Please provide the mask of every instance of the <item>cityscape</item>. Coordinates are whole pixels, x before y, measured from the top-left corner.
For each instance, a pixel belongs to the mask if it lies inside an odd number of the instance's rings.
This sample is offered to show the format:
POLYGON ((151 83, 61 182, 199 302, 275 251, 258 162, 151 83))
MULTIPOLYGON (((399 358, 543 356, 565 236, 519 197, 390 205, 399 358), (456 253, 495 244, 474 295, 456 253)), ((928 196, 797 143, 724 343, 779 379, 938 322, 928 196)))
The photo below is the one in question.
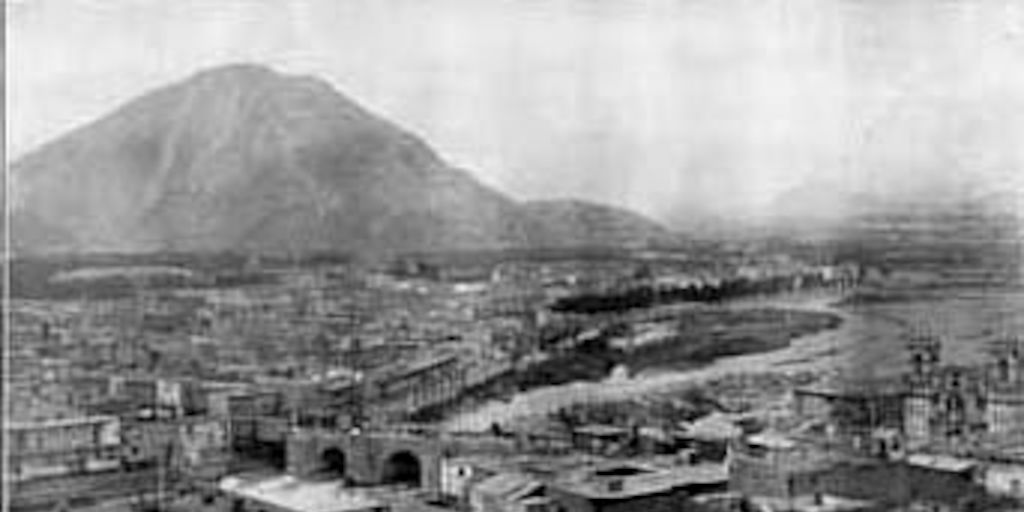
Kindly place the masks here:
MULTIPOLYGON (((771 208, 745 219, 721 214, 754 198, 733 198, 708 183, 726 179, 741 197, 758 172, 724 178, 725 171, 678 171, 708 191, 678 191, 679 200, 707 213, 699 223, 655 208, 662 184, 638 185, 640 201, 610 199, 582 186, 572 198, 523 193, 514 175, 462 169, 440 129, 380 95, 381 107, 348 93, 336 70, 292 72, 294 61, 227 54, 201 62, 182 57, 173 75, 156 73, 80 119, 15 152, 6 172, 2 510, 72 512, 635 512, 1024 511, 1024 173, 989 125, 954 116, 928 121, 873 120, 882 134, 898 125, 906 139, 866 158, 836 157, 847 165, 904 166, 909 186, 883 180, 829 187, 813 176, 781 192, 771 208), (960 157, 950 175, 925 170, 946 151, 998 153, 1000 172, 976 170, 989 160, 960 157), (959 130, 955 143, 905 141, 944 130, 959 130)), ((531 53, 519 35, 478 21, 494 13, 453 0, 426 10, 400 0, 381 12, 355 1, 256 13, 252 4, 217 0, 232 14, 219 18, 197 6, 98 7, 84 2, 66 10, 39 1, 7 6, 16 40, 35 41, 41 54, 14 54, 16 98, 76 95, 121 87, 66 53, 84 38, 110 53, 126 75, 219 42, 250 15, 277 28, 279 17, 304 26, 298 41, 330 41, 320 59, 357 37, 313 30, 321 18, 351 29, 345 16, 402 27, 435 26, 486 45, 503 36, 517 41, 505 55, 540 81, 559 75, 546 67, 550 40, 531 53), (146 18, 220 29, 165 41, 166 29, 141 50, 123 41, 146 18), (55 76, 81 72, 82 84, 41 87, 35 58, 55 76)), ((887 29, 914 34, 908 47, 844 40, 841 54, 900 57, 944 36, 938 18, 956 26, 965 46, 1005 12, 964 0, 973 15, 903 0, 905 11, 836 1, 838 10, 796 1, 753 7, 699 5, 702 10, 766 23, 783 52, 819 47, 782 37, 793 20, 811 20, 808 30, 830 42, 832 14, 849 33, 875 33, 859 16, 893 19, 887 29)), ((594 30, 641 56, 657 52, 653 41, 695 13, 562 4, 546 7, 492 3, 518 27, 578 34, 594 30)), ((796 151, 759 127, 740 136, 727 125, 729 144, 689 127, 673 134, 700 150, 719 144, 715 159, 738 163, 749 138, 778 145, 766 153, 830 151, 828 136, 809 130, 796 151)), ((468 75, 451 52, 431 61, 393 36, 413 71, 368 64, 388 85, 364 90, 434 90, 437 68, 468 75)), ((502 115, 527 124, 553 153, 586 151, 595 137, 611 153, 630 145, 591 125, 579 141, 511 104, 502 115)), ((618 101, 594 84, 560 114, 590 119, 585 109, 618 101)), ((944 85, 994 120, 1008 111, 976 99, 992 91, 957 82, 944 85)), ((983 73, 993 61, 928 53, 931 64, 983 73)), ((53 114, 49 105, 20 104, 11 131, 53 114)), ((534 136, 502 134, 503 151, 536 153, 534 136)), ((703 33, 746 41, 710 14, 703 33)), ((745 59, 707 57, 710 69, 746 69, 745 59)), ((567 172, 531 178, 557 190, 574 179, 567 172)), ((646 111, 630 130, 667 131, 646 111)), ((485 154, 481 125, 460 135, 485 154)), ((591 180, 618 180, 597 162, 591 180)), ((459 110, 435 91, 431 105, 459 110)), ((953 100, 928 97, 938 111, 953 100)), ((1016 39, 996 49, 1024 49, 1016 39)), ((249 52, 245 38, 230 43, 249 52)))

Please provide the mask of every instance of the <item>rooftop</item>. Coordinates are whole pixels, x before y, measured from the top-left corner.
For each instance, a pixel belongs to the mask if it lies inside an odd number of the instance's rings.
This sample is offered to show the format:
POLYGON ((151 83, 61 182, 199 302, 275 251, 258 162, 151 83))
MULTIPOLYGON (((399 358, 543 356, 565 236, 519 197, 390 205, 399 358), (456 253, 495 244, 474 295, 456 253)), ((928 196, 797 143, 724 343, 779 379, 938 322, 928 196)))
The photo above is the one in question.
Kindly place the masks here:
POLYGON ((353 489, 348 489, 335 482, 318 482, 302 481, 290 476, 279 476, 256 481, 244 481, 233 477, 223 478, 219 488, 229 494, 263 503, 285 510, 300 512, 345 512, 370 510, 383 507, 384 503, 353 489))
POLYGON ((520 500, 528 498, 544 486, 535 479, 527 475, 516 473, 499 473, 479 483, 477 487, 479 492, 492 496, 499 496, 509 500, 520 500))
POLYGON ((792 439, 782 434, 774 432, 765 432, 747 437, 747 444, 752 445, 761 446, 766 448, 780 450, 787 450, 797 448, 797 443, 792 439))
POLYGON ((408 374, 424 370, 448 363, 458 359, 455 355, 441 352, 430 355, 426 357, 420 357, 404 361, 394 367, 389 369, 389 374, 408 374))
POLYGON ((990 388, 988 394, 991 400, 996 400, 1001 402, 1024 403, 1024 381, 1019 382, 996 382, 990 383, 990 388))
POLYGON ((797 388, 795 393, 819 395, 834 397, 865 397, 906 393, 907 387, 902 377, 893 377, 890 378, 860 379, 856 380, 840 379, 817 383, 797 388))
POLYGON ((722 464, 681 465, 672 467, 649 467, 636 464, 618 464, 619 468, 611 466, 585 469, 569 474, 566 478, 557 480, 554 485, 572 493, 591 498, 625 498, 649 495, 689 486, 724 484, 728 482, 728 472, 726 466, 722 464))
POLYGON ((755 499, 756 504, 769 507, 774 510, 788 510, 806 512, 833 512, 871 509, 875 505, 871 502, 829 495, 825 495, 818 497, 811 495, 803 495, 792 498, 766 498, 760 497, 755 499))
POLYGON ((912 454, 907 457, 907 463, 914 466, 940 471, 962 473, 970 470, 978 466, 975 460, 960 458, 948 455, 936 454, 912 454))
POLYGON ((576 434, 598 437, 616 437, 628 435, 630 434, 630 429, 623 427, 599 424, 593 424, 576 427, 573 432, 576 434))
POLYGON ((697 439, 718 440, 726 440, 736 438, 742 436, 744 430, 737 423, 738 418, 733 415, 728 415, 723 413, 715 412, 686 425, 684 425, 686 436, 697 439))
POLYGON ((585 467, 593 468, 598 466, 600 461, 606 460, 596 456, 581 454, 574 454, 562 456, 516 455, 475 454, 461 456, 449 459, 451 464, 462 465, 470 465, 491 473, 521 473, 548 478, 567 473, 585 467))
POLYGON ((4 428, 14 429, 68 426, 77 424, 92 423, 108 421, 112 418, 105 416, 92 416, 74 408, 41 400, 35 397, 11 397, 9 421, 4 428))

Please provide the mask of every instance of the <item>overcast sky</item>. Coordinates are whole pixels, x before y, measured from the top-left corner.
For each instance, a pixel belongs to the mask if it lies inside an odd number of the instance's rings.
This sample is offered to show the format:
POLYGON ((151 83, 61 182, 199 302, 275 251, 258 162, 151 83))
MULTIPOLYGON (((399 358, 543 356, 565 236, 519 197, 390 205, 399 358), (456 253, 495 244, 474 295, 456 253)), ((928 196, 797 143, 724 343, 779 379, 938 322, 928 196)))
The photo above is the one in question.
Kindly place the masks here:
POLYGON ((757 215, 774 205, 776 196, 812 176, 826 194, 854 187, 913 189, 967 175, 1016 176, 1024 161, 1024 9, 1014 0, 749 0, 309 0, 17 0, 8 2, 9 151, 14 158, 154 87, 184 78, 202 68, 233 62, 261 62, 281 70, 322 76, 358 102, 423 136, 444 158, 518 198, 581 197, 627 206, 667 221, 678 221, 694 214, 757 215))

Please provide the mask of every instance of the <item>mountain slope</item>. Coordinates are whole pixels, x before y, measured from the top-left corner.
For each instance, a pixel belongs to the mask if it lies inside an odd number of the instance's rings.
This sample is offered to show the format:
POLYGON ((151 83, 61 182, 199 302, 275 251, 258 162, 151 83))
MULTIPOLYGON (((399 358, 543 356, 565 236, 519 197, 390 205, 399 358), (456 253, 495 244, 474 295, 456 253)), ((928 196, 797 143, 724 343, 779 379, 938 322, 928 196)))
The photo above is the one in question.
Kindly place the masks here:
POLYGON ((1024 277, 1021 264, 1024 253, 1024 184, 1019 177, 986 175, 965 172, 954 180, 932 180, 904 188, 862 187, 847 185, 842 189, 819 180, 794 189, 780 199, 776 219, 766 219, 766 229, 785 236, 826 242, 837 248, 840 253, 854 256, 862 261, 879 263, 886 267, 933 271, 947 280, 986 280, 999 283, 1018 282, 1024 277))
POLYGON ((679 237, 654 221, 635 213, 618 208, 579 200, 544 200, 523 203, 524 209, 531 222, 532 243, 537 246, 553 248, 569 246, 611 246, 618 247, 641 246, 670 246, 680 242, 679 237))
MULTIPOLYGON (((575 228, 545 226, 530 209, 479 183, 468 173, 449 167, 421 140, 358 106, 320 79, 284 75, 260 66, 236 65, 212 69, 140 97, 98 121, 78 129, 26 156, 12 166, 14 193, 13 238, 16 251, 37 252, 262 250, 267 251, 381 251, 521 247, 571 234, 575 228)), ((602 234, 594 229, 584 238, 622 242, 629 233, 602 234)))

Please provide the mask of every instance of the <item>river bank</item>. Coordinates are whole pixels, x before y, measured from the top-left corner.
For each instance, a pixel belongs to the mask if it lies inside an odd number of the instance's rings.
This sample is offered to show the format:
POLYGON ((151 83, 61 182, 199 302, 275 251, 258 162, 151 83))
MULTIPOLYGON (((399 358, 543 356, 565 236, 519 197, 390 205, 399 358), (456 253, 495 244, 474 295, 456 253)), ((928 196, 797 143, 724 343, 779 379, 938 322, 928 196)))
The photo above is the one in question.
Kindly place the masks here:
MULTIPOLYGON (((605 394, 619 394, 642 382, 661 379, 666 375, 684 375, 718 366, 721 361, 786 351, 795 341, 840 328, 844 321, 843 315, 823 308, 772 307, 768 305, 751 303, 717 307, 690 308, 671 312, 673 321, 678 328, 677 334, 659 342, 632 347, 611 344, 612 335, 598 337, 579 346, 573 351, 555 356, 524 371, 505 374, 470 393, 474 397, 463 403, 462 408, 442 424, 453 430, 482 430, 517 416, 542 414, 570 403, 598 400, 605 394), (616 393, 612 388, 623 388, 616 393)), ((437 420, 443 411, 434 411, 427 419, 437 420)))
POLYGON ((607 378, 591 382, 578 382, 540 388, 516 395, 509 400, 486 403, 451 417, 444 426, 453 430, 480 430, 493 422, 506 423, 519 418, 546 414, 575 403, 615 400, 658 393, 674 393, 681 389, 731 375, 773 372, 789 374, 802 372, 839 373, 850 379, 894 376, 906 369, 905 341, 909 328, 925 325, 944 336, 943 360, 971 364, 985 359, 991 343, 1010 333, 1024 332, 1024 291, 1009 289, 972 288, 953 288, 907 301, 866 304, 837 304, 835 295, 806 296, 801 295, 752 298, 730 304, 731 308, 751 308, 768 307, 801 311, 822 311, 840 316, 843 322, 836 328, 796 337, 783 349, 720 358, 700 368, 655 368, 634 372, 631 378, 607 378))

